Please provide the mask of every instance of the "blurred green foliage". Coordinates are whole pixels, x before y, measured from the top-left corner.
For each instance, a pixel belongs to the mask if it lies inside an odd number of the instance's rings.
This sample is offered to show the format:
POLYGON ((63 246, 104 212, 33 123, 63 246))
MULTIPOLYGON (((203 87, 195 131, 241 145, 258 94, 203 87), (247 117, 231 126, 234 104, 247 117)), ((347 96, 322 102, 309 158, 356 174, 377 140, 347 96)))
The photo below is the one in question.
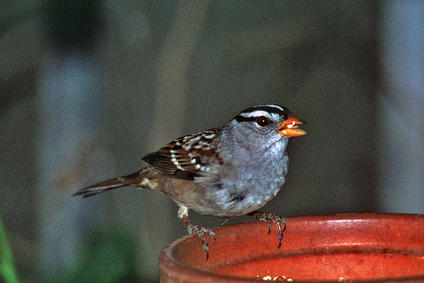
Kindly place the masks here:
POLYGON ((133 240, 128 237, 128 233, 118 229, 112 231, 110 230, 101 232, 91 236, 84 252, 82 256, 75 265, 64 272, 59 274, 48 274, 41 279, 40 282, 61 282, 59 283, 82 282, 147 282, 137 278, 137 248, 133 240))
POLYGON ((6 232, 2 221, 0 217, 0 272, 1 276, 4 280, 4 282, 9 283, 15 283, 19 282, 15 267, 14 265, 12 252, 9 243, 7 239, 6 232))

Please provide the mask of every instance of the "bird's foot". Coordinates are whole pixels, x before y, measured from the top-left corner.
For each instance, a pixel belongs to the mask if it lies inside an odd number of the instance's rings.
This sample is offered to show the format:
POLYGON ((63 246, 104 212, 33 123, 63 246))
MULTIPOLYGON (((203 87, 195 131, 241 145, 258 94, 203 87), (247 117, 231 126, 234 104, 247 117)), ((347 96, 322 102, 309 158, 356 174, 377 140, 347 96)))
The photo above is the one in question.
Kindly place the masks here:
POLYGON ((206 255, 206 260, 208 260, 209 256, 209 246, 207 242, 205 236, 205 232, 206 234, 207 232, 215 243, 216 239, 215 233, 212 229, 199 226, 199 225, 192 225, 188 217, 188 209, 185 207, 180 206, 178 213, 178 216, 183 222, 187 227, 188 234, 193 235, 197 235, 201 241, 204 251, 205 249, 206 255))
POLYGON ((202 227, 198 225, 189 224, 187 227, 188 233, 192 235, 193 234, 198 236, 201 241, 204 251, 205 249, 206 255, 206 260, 208 260, 209 256, 209 246, 205 238, 205 233, 209 233, 210 236, 213 240, 214 243, 216 241, 216 237, 214 232, 212 229, 208 228, 202 227))
POLYGON ((251 213, 249 213, 249 215, 254 217, 259 221, 267 222, 268 228, 268 234, 270 233, 272 224, 273 223, 277 226, 278 232, 278 236, 279 242, 276 248, 277 251, 280 247, 281 247, 283 238, 283 234, 287 227, 286 220, 286 218, 284 218, 274 215, 275 214, 259 211, 255 211, 251 213))

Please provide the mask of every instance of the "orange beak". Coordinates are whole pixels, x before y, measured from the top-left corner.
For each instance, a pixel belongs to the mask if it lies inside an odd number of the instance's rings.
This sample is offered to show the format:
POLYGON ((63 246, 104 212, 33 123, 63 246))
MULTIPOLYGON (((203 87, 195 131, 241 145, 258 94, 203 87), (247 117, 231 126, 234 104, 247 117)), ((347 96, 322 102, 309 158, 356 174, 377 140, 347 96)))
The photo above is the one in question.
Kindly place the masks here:
POLYGON ((294 116, 290 115, 289 114, 288 119, 287 119, 281 124, 277 131, 281 134, 285 136, 291 137, 295 137, 302 136, 306 134, 306 131, 303 130, 298 128, 298 125, 304 124, 305 122, 294 116))

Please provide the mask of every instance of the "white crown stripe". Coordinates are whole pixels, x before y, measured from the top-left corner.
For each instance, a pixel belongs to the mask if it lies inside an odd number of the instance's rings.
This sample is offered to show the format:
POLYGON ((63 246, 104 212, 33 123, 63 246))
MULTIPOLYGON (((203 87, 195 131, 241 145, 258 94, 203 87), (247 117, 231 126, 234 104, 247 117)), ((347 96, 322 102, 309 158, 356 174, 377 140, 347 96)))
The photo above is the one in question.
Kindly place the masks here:
POLYGON ((269 104, 267 105, 259 105, 256 107, 266 107, 275 108, 279 109, 279 110, 284 112, 285 111, 281 106, 273 104, 269 104))
POLYGON ((278 105, 268 104, 270 105, 259 105, 249 108, 248 108, 241 112, 242 113, 250 113, 259 110, 268 112, 273 113, 271 112, 283 113, 288 111, 285 107, 278 105))
POLYGON ((240 113, 239 115, 246 118, 256 117, 267 116, 265 117, 270 117, 270 113, 266 111, 260 110, 255 110, 255 111, 243 113, 240 113))

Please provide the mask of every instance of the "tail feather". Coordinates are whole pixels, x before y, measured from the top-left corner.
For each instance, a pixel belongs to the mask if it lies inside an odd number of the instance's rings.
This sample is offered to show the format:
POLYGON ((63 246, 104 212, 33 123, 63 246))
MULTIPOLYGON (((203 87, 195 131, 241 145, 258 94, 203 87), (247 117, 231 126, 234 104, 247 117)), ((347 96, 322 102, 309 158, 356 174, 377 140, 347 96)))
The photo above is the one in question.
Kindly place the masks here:
POLYGON ((84 198, 92 196, 111 190, 127 186, 138 183, 136 180, 140 176, 139 173, 141 172, 137 172, 132 174, 116 178, 111 179, 101 182, 95 184, 81 189, 74 193, 73 196, 82 195, 83 199, 84 198))

